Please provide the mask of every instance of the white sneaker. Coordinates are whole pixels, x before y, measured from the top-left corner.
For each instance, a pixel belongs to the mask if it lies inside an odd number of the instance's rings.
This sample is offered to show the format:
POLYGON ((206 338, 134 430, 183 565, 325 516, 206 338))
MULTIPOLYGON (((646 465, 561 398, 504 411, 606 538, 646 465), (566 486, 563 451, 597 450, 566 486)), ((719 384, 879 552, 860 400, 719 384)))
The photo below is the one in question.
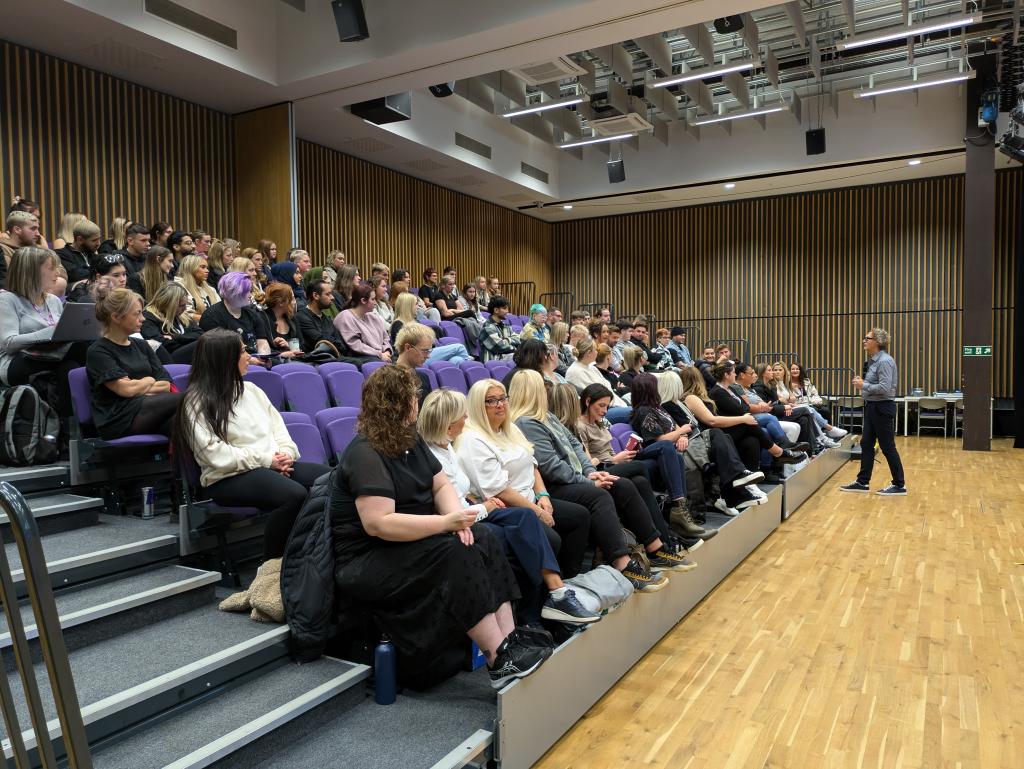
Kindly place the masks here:
POLYGON ((761 498, 767 498, 768 495, 755 484, 748 484, 745 488, 751 493, 755 496, 761 498))
POLYGON ((735 489, 764 479, 764 473, 758 470, 759 471, 748 471, 741 476, 733 480, 732 485, 735 489))
POLYGON ((842 438, 848 434, 848 431, 834 426, 825 433, 829 438, 834 440, 838 440, 842 438))
POLYGON ((738 516, 740 511, 737 508, 729 507, 725 501, 721 497, 714 502, 714 507, 724 515, 732 517, 738 516))
POLYGON ((839 447, 839 443, 827 437, 823 436, 817 441, 820 448, 827 449, 839 447))

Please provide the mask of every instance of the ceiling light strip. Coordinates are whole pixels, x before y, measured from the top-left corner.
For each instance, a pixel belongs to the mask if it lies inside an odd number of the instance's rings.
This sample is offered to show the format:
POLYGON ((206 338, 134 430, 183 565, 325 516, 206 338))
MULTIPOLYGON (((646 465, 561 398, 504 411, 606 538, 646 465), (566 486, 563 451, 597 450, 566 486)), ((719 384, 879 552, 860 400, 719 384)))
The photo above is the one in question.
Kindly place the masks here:
POLYGON ((754 68, 754 61, 745 61, 732 64, 727 64, 690 70, 679 75, 651 81, 649 86, 653 88, 665 87, 691 81, 707 79, 735 72, 750 70, 754 68))
POLYGON ((978 14, 969 15, 956 15, 940 21, 935 21, 903 26, 891 31, 885 31, 850 37, 840 42, 837 47, 842 50, 857 48, 906 38, 970 25, 981 22, 984 14, 978 14))
POLYGON ((557 145, 560 149, 568 149, 588 145, 631 138, 637 136, 637 132, 631 132, 627 133, 609 136, 597 137, 574 141, 557 145))
POLYGON ((754 109, 716 115, 699 118, 689 122, 690 125, 698 126, 728 121, 750 117, 755 117, 778 112, 789 111, 789 106, 785 104, 754 109))
POLYGON ((576 105, 582 103, 585 99, 581 96, 575 96, 541 103, 536 105, 510 111, 502 114, 503 118, 511 118, 529 114, 534 114, 550 110, 576 105))
POLYGON ((897 82, 870 88, 854 93, 855 98, 869 98, 881 95, 900 92, 970 80, 975 78, 977 73, 973 70, 970 71, 925 79, 897 82))

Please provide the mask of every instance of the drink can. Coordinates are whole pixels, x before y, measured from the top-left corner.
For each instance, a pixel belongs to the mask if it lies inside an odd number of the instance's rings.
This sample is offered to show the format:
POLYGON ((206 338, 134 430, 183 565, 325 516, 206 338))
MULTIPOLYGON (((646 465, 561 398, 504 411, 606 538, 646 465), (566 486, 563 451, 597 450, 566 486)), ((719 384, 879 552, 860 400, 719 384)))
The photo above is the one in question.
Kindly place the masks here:
POLYGON ((142 519, 153 519, 155 512, 155 488, 151 486, 141 488, 142 498, 142 519))

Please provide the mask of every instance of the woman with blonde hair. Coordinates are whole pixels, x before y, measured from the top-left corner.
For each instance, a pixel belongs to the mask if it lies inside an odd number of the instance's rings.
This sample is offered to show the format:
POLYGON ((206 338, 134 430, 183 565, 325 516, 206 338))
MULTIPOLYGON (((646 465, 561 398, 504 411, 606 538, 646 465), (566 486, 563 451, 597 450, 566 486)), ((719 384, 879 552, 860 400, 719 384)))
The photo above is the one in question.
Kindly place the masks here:
POLYGON ((193 320, 188 310, 188 293, 180 283, 168 282, 158 290, 144 309, 141 330, 142 338, 159 343, 171 362, 191 364, 194 345, 203 331, 193 320))
POLYGON ((83 214, 71 212, 63 215, 60 222, 53 245, 53 250, 55 251, 65 247, 67 245, 74 242, 74 228, 78 224, 88 218, 83 214))
POLYGON ((172 281, 171 273, 174 267, 174 257, 170 250, 162 246, 151 246, 146 253, 145 261, 142 269, 128 277, 127 287, 139 294, 147 301, 152 299, 163 285, 172 281))
POLYGON ((544 380, 535 370, 524 370, 512 380, 510 391, 510 416, 532 445, 540 474, 553 497, 582 505, 590 512, 591 540, 602 552, 608 564, 622 572, 638 592, 654 592, 667 585, 667 578, 653 574, 652 569, 662 570, 673 568, 683 557, 664 547, 650 513, 632 481, 597 470, 577 438, 550 412, 544 380), (622 528, 628 528, 645 548, 652 563, 650 569, 640 558, 632 558, 622 528))
POLYGON ((391 326, 390 333, 393 345, 398 353, 401 353, 397 341, 400 334, 403 329, 414 325, 423 330, 418 333, 423 337, 422 341, 423 347, 421 351, 424 356, 424 362, 417 365, 425 365, 427 361, 446 360, 457 364, 470 360, 470 355, 463 344, 457 343, 441 346, 436 345, 436 329, 418 323, 415 319, 409 319, 413 311, 415 297, 411 294, 407 293, 400 296, 396 308, 396 319, 391 326))
POLYGON ((94 421, 100 437, 109 440, 135 434, 160 434, 169 436, 173 418, 183 395, 173 391, 171 380, 149 343, 135 336, 140 331, 143 320, 143 299, 137 294, 125 287, 112 291, 96 302, 95 313, 104 328, 103 336, 89 347, 86 366, 91 391, 94 421))
POLYGON ((173 280, 185 288, 189 298, 187 311, 191 314, 193 321, 198 322, 205 310, 220 301, 220 296, 206 281, 209 272, 207 257, 199 255, 192 254, 182 259, 177 275, 173 280))
POLYGON ((541 618, 575 624, 586 624, 600 620, 600 615, 587 611, 577 600, 573 591, 565 587, 553 547, 561 546, 556 534, 554 546, 547 537, 554 532, 540 521, 529 507, 508 506, 498 497, 480 498, 472 494, 471 483, 463 465, 452 445, 462 435, 468 416, 466 395, 444 388, 430 393, 422 404, 417 421, 418 432, 440 463, 449 481, 455 489, 464 508, 482 508, 488 516, 483 523, 505 543, 524 571, 527 580, 519 580, 523 596, 520 606, 520 614, 528 624, 538 624, 541 618))
POLYGON ((557 552, 562 576, 569 579, 580 572, 587 544, 591 517, 585 508, 574 503, 553 500, 537 468, 532 446, 519 429, 509 418, 508 399, 504 386, 496 380, 486 379, 475 383, 470 389, 467 401, 467 424, 456 444, 456 453, 469 480, 471 492, 478 498, 497 498, 510 507, 528 508, 548 530, 546 534, 553 550, 557 552))
POLYGON ((453 646, 464 634, 473 639, 486 658, 492 687, 499 688, 536 670, 551 655, 551 642, 538 643, 532 632, 517 631, 511 603, 521 595, 500 544, 490 531, 475 523, 479 511, 464 508, 441 465, 415 429, 418 412, 416 376, 403 366, 382 366, 364 382, 356 435, 339 461, 329 505, 335 567, 335 592, 339 600, 356 602, 370 612, 379 628, 389 636, 397 650, 399 671, 438 665, 438 651, 453 646))
POLYGON ((227 270, 227 267, 239 253, 239 241, 230 239, 214 239, 207 253, 207 259, 209 272, 206 282, 215 289, 220 279, 227 270))
POLYGON ((328 253, 325 263, 322 268, 322 279, 333 285, 337 278, 337 273, 346 263, 346 257, 343 251, 339 250, 333 250, 328 253))
POLYGON ((576 359, 573 348, 568 344, 569 330, 569 325, 563 321, 559 321, 552 326, 550 334, 550 344, 555 347, 557 351, 558 363, 556 369, 557 373, 564 377, 569 367, 575 363, 576 359))
POLYGON ((109 231, 109 238, 100 244, 97 250, 97 254, 105 254, 123 250, 126 246, 127 232, 127 228, 131 226, 134 222, 124 217, 115 217, 111 223, 109 231))

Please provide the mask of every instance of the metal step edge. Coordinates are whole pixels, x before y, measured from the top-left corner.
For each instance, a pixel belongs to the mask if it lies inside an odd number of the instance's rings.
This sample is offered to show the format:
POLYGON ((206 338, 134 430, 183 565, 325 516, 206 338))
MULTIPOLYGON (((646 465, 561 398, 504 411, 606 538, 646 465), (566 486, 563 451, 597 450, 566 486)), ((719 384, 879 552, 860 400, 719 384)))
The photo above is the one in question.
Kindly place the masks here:
POLYGON ((369 677, 371 670, 368 666, 357 664, 342 674, 326 682, 196 750, 189 754, 167 765, 162 769, 202 769, 298 717, 369 677))
MULTIPOLYGON (((186 579, 181 580, 73 612, 59 616, 61 629, 64 630, 141 606, 165 598, 219 582, 223 576, 218 572, 207 571, 183 567, 178 567, 196 573, 186 579)), ((38 627, 34 624, 24 626, 26 639, 32 640, 38 637, 38 627)), ((11 647, 11 636, 9 632, 0 634, 0 650, 11 647)))
MULTIPOLYGON (((25 498, 35 519, 71 512, 103 507, 104 502, 101 498, 65 493, 59 493, 25 498), (58 496, 74 498, 74 501, 67 501, 60 503, 41 506, 37 506, 32 503, 58 496)), ((0 513, 0 525, 9 524, 9 519, 5 513, 0 513)))
MULTIPOLYGON (((177 537, 173 535, 163 535, 152 538, 133 542, 55 561, 46 563, 48 573, 53 574, 112 559, 122 556, 173 545, 177 545, 177 537)), ((11 571, 13 582, 22 582, 24 578, 23 568, 11 571)))
MULTIPOLYGON (((290 631, 288 626, 284 625, 189 664, 86 706, 82 708, 82 718, 86 726, 132 707, 149 698, 177 687, 186 682, 202 676, 268 647, 287 641, 290 631)), ((59 718, 47 722, 47 729, 51 740, 60 739, 62 732, 59 718)), ((31 728, 21 733, 27 751, 37 746, 35 733, 31 728)), ((5 757, 10 760, 13 756, 9 739, 5 739, 0 743, 5 757)))
POLYGON ((432 769, 461 769, 471 762, 479 760, 493 744, 493 732, 483 729, 479 729, 433 765, 432 769))
POLYGON ((14 467, 0 468, 0 481, 6 481, 12 483, 32 479, 37 479, 51 477, 69 476, 71 468, 67 465, 45 465, 43 466, 21 467, 14 467))

